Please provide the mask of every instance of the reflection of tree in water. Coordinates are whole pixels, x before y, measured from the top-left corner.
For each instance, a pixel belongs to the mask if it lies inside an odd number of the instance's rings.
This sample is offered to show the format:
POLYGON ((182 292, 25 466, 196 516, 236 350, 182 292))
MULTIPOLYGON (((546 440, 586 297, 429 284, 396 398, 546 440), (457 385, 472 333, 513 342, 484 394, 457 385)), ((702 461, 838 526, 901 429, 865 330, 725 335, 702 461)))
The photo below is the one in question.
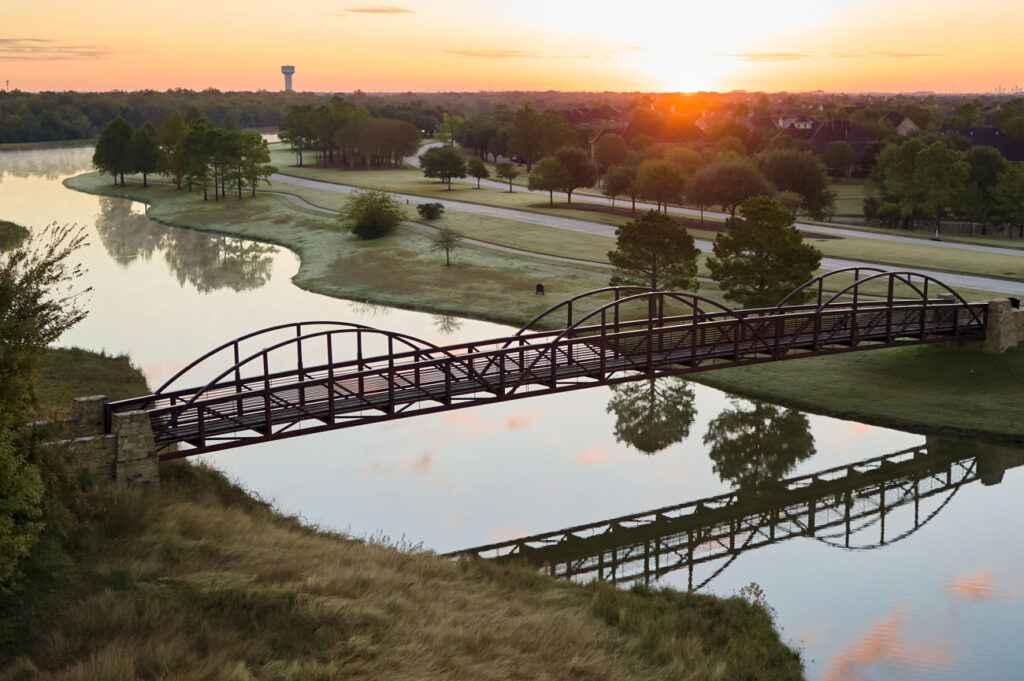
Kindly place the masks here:
POLYGON ((223 288, 228 288, 237 292, 253 290, 264 286, 270 279, 273 260, 272 255, 278 251, 275 247, 250 241, 183 230, 173 230, 168 232, 164 257, 180 283, 189 282, 201 293, 207 293, 223 288))
POLYGON ((132 202, 106 197, 100 197, 101 212, 97 215, 95 225, 100 241, 110 256, 117 262, 125 267, 136 258, 150 259, 155 250, 163 248, 168 229, 151 221, 144 214, 132 212, 132 202))
POLYGON ((686 438, 696 413, 694 392, 684 380, 674 377, 662 377, 630 382, 611 386, 612 396, 606 408, 607 413, 616 413, 616 422, 614 434, 617 441, 631 445, 643 453, 654 454, 686 438))
POLYGON ((455 316, 443 314, 436 314, 432 316, 433 324, 436 330, 441 334, 446 336, 450 336, 459 330, 462 325, 462 321, 455 316))
POLYGON ((723 481, 730 481, 737 487, 748 488, 761 486, 785 478, 797 464, 815 454, 815 446, 807 417, 799 411, 784 409, 764 402, 733 399, 732 405, 711 421, 703 441, 710 446, 709 455, 715 464, 715 470, 723 481))
POLYGON ((350 306, 350 311, 359 316, 370 318, 386 313, 388 310, 387 306, 377 304, 366 301, 351 301, 350 306))
POLYGON ((101 243, 113 259, 125 266, 136 258, 150 259, 155 251, 163 249, 165 260, 181 285, 189 281, 201 294, 224 288, 239 292, 261 288, 270 279, 275 247, 245 240, 221 236, 214 236, 187 230, 166 227, 152 221, 143 214, 132 212, 132 203, 119 199, 101 198, 101 211, 96 220, 96 227, 101 243))

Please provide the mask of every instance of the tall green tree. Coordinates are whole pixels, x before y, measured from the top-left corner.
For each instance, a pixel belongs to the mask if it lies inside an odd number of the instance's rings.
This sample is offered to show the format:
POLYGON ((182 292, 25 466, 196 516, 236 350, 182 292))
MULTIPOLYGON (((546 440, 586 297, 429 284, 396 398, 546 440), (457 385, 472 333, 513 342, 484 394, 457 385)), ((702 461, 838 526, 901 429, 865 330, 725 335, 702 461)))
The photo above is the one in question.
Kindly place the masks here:
POLYGON ((120 184, 124 186, 124 173, 132 171, 130 148, 131 139, 135 132, 134 127, 119 115, 105 127, 98 138, 93 157, 93 164, 98 170, 112 174, 116 185, 120 176, 120 184))
POLYGON ((838 177, 843 177, 847 176, 852 165, 856 158, 856 155, 852 146, 847 142, 843 140, 833 140, 827 144, 823 152, 823 159, 832 174, 838 177))
POLYGON ((1001 217, 1011 228, 1010 236, 1012 237, 1012 227, 1017 227, 1019 238, 1024 238, 1024 167, 1017 165, 1000 175, 997 185, 993 188, 992 193, 993 198, 997 203, 1001 217))
POLYGON ((180 142, 186 128, 184 120, 179 112, 175 111, 160 123, 158 140, 160 149, 160 155, 158 167, 158 172, 170 178, 175 182, 177 189, 181 189, 182 181, 186 171, 185 164, 180 142))
POLYGON ((279 169, 270 164, 271 157, 267 141, 258 133, 254 131, 243 132, 242 143, 242 156, 239 171, 238 198, 241 198, 242 181, 246 181, 251 189, 251 195, 255 197, 257 186, 261 181, 269 183, 269 177, 279 169))
POLYGON ((477 179, 477 189, 480 189, 480 183, 482 179, 488 178, 490 174, 484 162, 478 157, 474 156, 469 161, 467 165, 467 173, 468 175, 477 179))
POLYGON ((504 161, 496 164, 495 168, 497 177, 501 179, 507 179, 509 183, 509 194, 513 191, 512 181, 519 176, 519 172, 514 163, 504 161))
POLYGON ((685 185, 685 177, 677 165, 665 159, 649 159, 641 162, 636 171, 636 180, 637 190, 640 196, 647 200, 656 202, 659 210, 663 208, 667 212, 668 203, 681 201, 685 185))
POLYGON ((819 220, 829 213, 835 197, 828 189, 828 177, 825 167, 812 152, 793 150, 769 150, 758 155, 757 163, 767 179, 780 191, 791 191, 802 196, 802 206, 813 219, 819 220))
POLYGON ((193 184, 198 183, 202 185, 204 201, 208 199, 208 187, 211 173, 210 164, 212 156, 211 139, 212 124, 204 117, 192 119, 188 124, 180 142, 182 158, 185 166, 185 179, 188 191, 192 190, 193 184))
POLYGON ((571 204, 571 198, 573 190, 592 186, 597 182, 598 172, 596 165, 591 161, 588 154, 582 149, 578 147, 564 147, 555 152, 555 158, 568 173, 567 177, 568 181, 559 188, 567 193, 567 203, 571 204))
POLYGON ((636 199, 638 195, 636 180, 636 167, 629 164, 619 164, 611 167, 603 179, 602 193, 613 200, 613 205, 616 196, 629 196, 632 201, 632 211, 636 213, 636 199))
POLYGON ((425 177, 438 179, 446 184, 450 191, 452 179, 465 177, 467 173, 466 161, 459 152, 450 146, 431 147, 419 157, 422 170, 425 177))
POLYGON ((879 154, 872 178, 882 186, 885 194, 895 204, 904 223, 909 226, 916 221, 927 221, 933 225, 936 237, 940 235, 941 221, 968 179, 970 167, 961 153, 941 140, 937 140, 927 145, 918 138, 912 138, 899 145, 889 145, 879 154))
POLYGON ((143 175, 143 187, 148 186, 148 175, 157 171, 159 166, 160 152, 158 144, 144 126, 135 133, 130 140, 128 152, 130 160, 129 164, 132 171, 143 175))
POLYGON ((39 233, 35 233, 15 248, 0 253, 0 588, 10 585, 16 574, 18 562, 31 550, 44 526, 49 499, 58 496, 56 472, 41 464, 32 429, 28 424, 35 405, 36 368, 45 348, 86 316, 81 297, 90 290, 75 291, 84 269, 71 262, 73 254, 86 242, 83 232, 72 227, 51 225, 39 233))
POLYGON ((718 235, 713 246, 714 255, 706 261, 712 277, 718 283, 727 297, 747 308, 770 307, 799 285, 810 279, 819 266, 822 255, 819 250, 803 242, 803 234, 794 227, 795 216, 774 199, 761 196, 748 199, 740 209, 741 217, 727 219, 725 232, 718 235))
POLYGON ((538 161, 529 176, 528 181, 529 190, 549 191, 549 204, 553 206, 553 191, 562 189, 573 182, 570 173, 554 156, 546 156, 538 161))
POLYGON ((700 206, 720 205, 734 217, 738 206, 750 197, 763 195, 770 196, 775 193, 775 189, 753 162, 749 158, 727 157, 718 157, 697 171, 691 179, 691 186, 695 189, 690 196, 700 206))
POLYGON ((664 290, 697 290, 698 284, 696 279, 698 251, 691 235, 676 221, 666 215, 653 211, 648 211, 637 219, 630 221, 616 229, 616 250, 607 253, 610 263, 616 268, 610 282, 612 286, 625 285, 645 286, 653 291, 664 290))
POLYGON ((628 146, 624 138, 618 134, 610 133, 602 136, 593 144, 593 160, 600 168, 606 172, 611 167, 622 162, 626 159, 628 152, 628 146))
POLYGON ((441 123, 436 129, 434 133, 434 137, 443 144, 450 146, 454 145, 455 138, 458 134, 465 120, 463 117, 445 112, 441 123))

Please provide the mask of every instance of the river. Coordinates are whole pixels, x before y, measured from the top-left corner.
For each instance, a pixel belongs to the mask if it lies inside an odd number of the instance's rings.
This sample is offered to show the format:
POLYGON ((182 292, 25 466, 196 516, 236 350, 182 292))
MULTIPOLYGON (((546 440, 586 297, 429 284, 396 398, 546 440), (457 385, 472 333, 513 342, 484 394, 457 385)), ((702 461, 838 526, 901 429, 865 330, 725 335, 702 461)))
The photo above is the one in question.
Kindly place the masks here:
MULTIPOLYGON (((741 488, 737 503, 752 503, 743 523, 760 523, 761 535, 735 520, 731 540, 706 534, 696 548, 719 558, 694 566, 693 579, 705 591, 728 597, 754 581, 763 589, 786 641, 802 650, 809 679, 1016 678, 1024 663, 1024 648, 1017 642, 1024 630, 1024 550, 1017 538, 1024 522, 1024 496, 1015 491, 1024 476, 1013 453, 996 457, 1006 469, 999 484, 982 484, 973 450, 944 442, 945 472, 923 480, 914 504, 907 479, 896 476, 846 489, 846 499, 860 508, 883 506, 852 524, 849 546, 843 530, 770 541, 771 527, 800 527, 793 506, 750 491, 754 485, 814 473, 925 444, 926 437, 749 402, 677 378, 528 399, 277 441, 202 457, 245 487, 319 527, 402 545, 446 552, 707 498, 741 488)), ((130 355, 154 388, 211 347, 258 328, 298 320, 347 320, 398 331, 439 343, 507 335, 509 329, 494 324, 404 311, 326 297, 297 289, 290 280, 298 268, 297 258, 285 249, 158 225, 146 218, 142 204, 67 191, 60 180, 90 169, 90 148, 0 152, 0 217, 37 229, 51 222, 85 225, 91 242, 80 254, 92 288, 89 317, 60 340, 61 344, 130 355)), ((659 583, 686 589, 691 577, 688 568, 661 574, 659 583)), ((657 560, 660 567, 682 560, 681 551, 666 550, 657 560)))

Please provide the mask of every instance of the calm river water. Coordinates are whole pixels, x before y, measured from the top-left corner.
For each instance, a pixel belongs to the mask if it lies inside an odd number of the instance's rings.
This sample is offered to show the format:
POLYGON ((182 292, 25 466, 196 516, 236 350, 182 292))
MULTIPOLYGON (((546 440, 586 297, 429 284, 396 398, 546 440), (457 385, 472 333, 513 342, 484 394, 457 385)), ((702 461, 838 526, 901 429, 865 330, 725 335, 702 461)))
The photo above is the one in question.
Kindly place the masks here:
MULTIPOLYGON (((718 523, 714 532, 734 526, 732 540, 698 528, 698 553, 719 557, 694 567, 692 580, 711 593, 729 596, 753 581, 762 586, 786 640, 802 650, 810 679, 1020 678, 1024 664, 1024 549, 1019 538, 1024 523, 1022 458, 1006 453, 985 459, 1006 470, 999 484, 981 484, 974 451, 944 444, 947 467, 921 484, 916 505, 906 477, 884 475, 815 502, 857 512, 874 507, 884 490, 885 508, 854 520, 848 549, 843 527, 780 540, 806 521, 793 497, 753 494, 752 487, 924 445, 925 437, 738 400, 696 384, 663 379, 500 404, 279 441, 204 457, 240 483, 310 523, 359 536, 383 537, 445 552, 712 497, 740 487, 740 501, 754 510, 718 523), (751 522, 764 533, 750 534, 751 522)), ((283 249, 161 226, 146 219, 141 203, 86 195, 65 189, 60 180, 90 168, 90 149, 0 152, 0 217, 37 228, 53 221, 87 226, 91 245, 81 253, 93 289, 88 319, 63 337, 61 344, 130 355, 154 388, 205 350, 252 330, 288 321, 339 319, 401 331, 436 343, 507 335, 507 329, 490 323, 441 317, 344 301, 301 291, 289 282, 298 265, 295 255, 283 249)), ((687 554, 664 540, 658 566, 681 562, 687 554)), ((685 588, 691 576, 686 568, 661 574, 660 583, 685 588)))

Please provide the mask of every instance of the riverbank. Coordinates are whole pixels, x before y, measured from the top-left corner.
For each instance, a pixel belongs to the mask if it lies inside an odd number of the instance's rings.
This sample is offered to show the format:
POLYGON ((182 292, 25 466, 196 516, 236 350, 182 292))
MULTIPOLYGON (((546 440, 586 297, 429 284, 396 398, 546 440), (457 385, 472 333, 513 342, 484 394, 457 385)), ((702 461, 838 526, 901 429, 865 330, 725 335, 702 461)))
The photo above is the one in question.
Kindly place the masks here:
MULTIPOLYGON (((65 185, 82 191, 130 198, 150 204, 149 216, 171 224, 277 243, 296 251, 303 262, 294 282, 303 288, 340 297, 520 325, 557 300, 607 285, 608 270, 468 247, 458 251, 459 265, 446 269, 429 249, 429 236, 405 227, 394 237, 365 243, 338 231, 334 217, 296 206, 282 196, 265 195, 241 201, 202 202, 194 195, 167 187, 113 186, 107 178, 92 174, 69 179, 65 185), (544 282, 548 296, 535 296, 533 282, 544 282)), ((906 347, 695 374, 692 379, 730 392, 787 404, 809 411, 914 431, 1024 441, 1024 424, 1012 389, 1024 368, 1024 353, 1013 352, 995 356, 951 348, 936 348, 934 356, 922 355, 922 348, 906 347)), ((715 298, 717 293, 702 286, 700 294, 715 298)))
MULTIPOLYGON (((0 681, 27 679, 309 679, 374 678, 529 679, 802 678, 801 657, 782 643, 766 608, 746 600, 641 588, 624 592, 602 582, 583 585, 542 576, 536 570, 469 560, 453 561, 407 546, 397 547, 321 531, 279 513, 211 469, 177 461, 162 465, 160 489, 121 489, 95 484, 74 502, 75 520, 63 520, 63 533, 47 533, 24 565, 24 578, 12 592, 0 593, 0 681)), ((50 351, 40 385, 42 395, 108 391, 114 399, 134 394, 142 377, 127 361, 78 350, 50 351), (64 371, 69 361, 91 366, 92 381, 64 371)))

